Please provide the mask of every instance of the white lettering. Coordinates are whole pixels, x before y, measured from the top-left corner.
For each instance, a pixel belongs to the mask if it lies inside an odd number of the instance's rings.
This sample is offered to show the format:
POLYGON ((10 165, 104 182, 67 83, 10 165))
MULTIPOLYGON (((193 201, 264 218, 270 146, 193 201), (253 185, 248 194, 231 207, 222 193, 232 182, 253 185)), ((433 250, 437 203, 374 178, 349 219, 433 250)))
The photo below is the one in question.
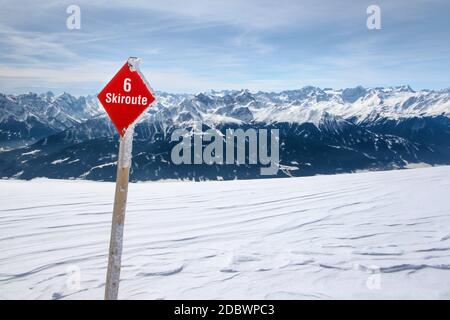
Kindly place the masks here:
POLYGON ((148 98, 144 96, 144 97, 140 95, 138 96, 124 96, 119 93, 120 94, 110 93, 106 93, 105 98, 106 96, 105 102, 110 103, 116 104, 137 105, 148 106, 148 98))

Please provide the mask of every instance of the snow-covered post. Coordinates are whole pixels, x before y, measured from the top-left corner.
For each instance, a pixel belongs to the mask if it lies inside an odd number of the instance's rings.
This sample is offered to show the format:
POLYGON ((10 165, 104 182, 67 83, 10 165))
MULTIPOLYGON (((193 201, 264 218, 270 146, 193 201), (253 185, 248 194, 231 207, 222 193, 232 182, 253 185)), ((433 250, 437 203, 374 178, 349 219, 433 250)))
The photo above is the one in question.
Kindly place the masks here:
POLYGON ((130 57, 127 61, 97 96, 103 106, 114 124, 120 135, 120 142, 117 166, 117 173, 110 242, 108 264, 105 288, 105 300, 113 300, 117 299, 119 286, 124 223, 128 189, 129 176, 131 164, 134 126, 144 114, 145 112, 156 100, 155 95, 149 84, 139 69, 139 63, 140 59, 136 57, 130 57))
POLYGON ((116 300, 118 296, 119 283, 120 279, 121 261, 123 242, 123 235, 125 215, 128 190, 129 174, 131 165, 133 137, 134 131, 134 126, 129 126, 123 137, 120 138, 119 152, 117 166, 117 172, 115 196, 113 211, 108 265, 105 290, 105 300, 116 300))

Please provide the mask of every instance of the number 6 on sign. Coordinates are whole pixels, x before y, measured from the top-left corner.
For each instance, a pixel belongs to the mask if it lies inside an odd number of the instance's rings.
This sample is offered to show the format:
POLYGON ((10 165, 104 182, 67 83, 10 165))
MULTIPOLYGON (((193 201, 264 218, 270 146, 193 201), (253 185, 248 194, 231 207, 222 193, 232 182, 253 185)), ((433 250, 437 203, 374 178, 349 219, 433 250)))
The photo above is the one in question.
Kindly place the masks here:
POLYGON ((124 82, 123 88, 125 92, 130 92, 131 90, 131 80, 130 78, 126 78, 125 77, 124 82))

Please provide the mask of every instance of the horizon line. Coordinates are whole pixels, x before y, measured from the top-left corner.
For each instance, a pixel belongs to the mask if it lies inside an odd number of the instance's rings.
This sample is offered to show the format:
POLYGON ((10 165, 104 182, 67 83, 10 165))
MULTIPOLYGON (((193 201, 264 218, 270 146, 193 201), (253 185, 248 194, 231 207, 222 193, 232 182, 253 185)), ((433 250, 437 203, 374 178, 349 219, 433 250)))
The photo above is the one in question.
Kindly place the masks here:
MULTIPOLYGON (((349 89, 354 89, 361 88, 365 90, 388 89, 396 89, 405 88, 409 89, 413 92, 442 92, 449 91, 450 87, 435 89, 424 88, 418 89, 412 88, 411 85, 383 86, 367 86, 359 85, 352 87, 344 87, 338 88, 326 87, 322 87, 310 85, 306 85, 295 89, 289 89, 278 91, 252 90, 246 88, 236 89, 222 89, 218 90, 214 89, 201 90, 194 93, 180 92, 175 92, 160 90, 155 90, 156 93, 178 95, 187 95, 194 96, 200 94, 202 94, 232 92, 248 92, 252 94, 264 93, 279 94, 284 93, 282 92, 298 91, 308 88, 317 89, 323 91, 341 91, 349 89)), ((54 96, 59 96, 64 94, 68 94, 74 97, 82 97, 97 96, 98 93, 82 94, 74 94, 64 90, 58 93, 50 89, 46 91, 25 91, 14 93, 0 92, 0 94, 7 96, 17 96, 30 94, 43 95, 50 93, 54 96)))

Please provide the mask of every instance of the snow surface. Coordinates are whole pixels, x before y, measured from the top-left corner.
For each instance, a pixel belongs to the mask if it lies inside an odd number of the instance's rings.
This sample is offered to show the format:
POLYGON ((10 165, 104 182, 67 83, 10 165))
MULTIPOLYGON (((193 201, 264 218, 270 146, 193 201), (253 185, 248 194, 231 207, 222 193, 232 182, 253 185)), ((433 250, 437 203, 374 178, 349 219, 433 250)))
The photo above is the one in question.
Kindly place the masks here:
MULTIPOLYGON (((401 298, 450 298, 450 166, 404 170, 298 178, 217 182, 179 182, 130 184, 119 297, 123 299, 202 298, 244 299, 401 298)), ((70 299, 103 299, 114 187, 114 183, 38 179, 31 181, 0 180, 0 299, 70 299), (81 282, 79 288, 73 280, 79 269, 81 282)))

